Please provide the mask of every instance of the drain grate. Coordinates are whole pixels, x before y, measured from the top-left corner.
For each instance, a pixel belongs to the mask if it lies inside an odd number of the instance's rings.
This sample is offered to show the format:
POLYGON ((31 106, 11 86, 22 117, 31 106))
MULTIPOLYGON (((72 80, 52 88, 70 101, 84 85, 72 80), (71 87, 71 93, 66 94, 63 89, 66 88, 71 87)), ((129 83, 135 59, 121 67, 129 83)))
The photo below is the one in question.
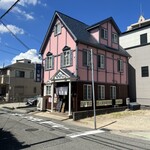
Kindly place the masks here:
POLYGON ((25 131, 31 132, 39 130, 36 128, 27 128, 29 129, 25 129, 25 131))

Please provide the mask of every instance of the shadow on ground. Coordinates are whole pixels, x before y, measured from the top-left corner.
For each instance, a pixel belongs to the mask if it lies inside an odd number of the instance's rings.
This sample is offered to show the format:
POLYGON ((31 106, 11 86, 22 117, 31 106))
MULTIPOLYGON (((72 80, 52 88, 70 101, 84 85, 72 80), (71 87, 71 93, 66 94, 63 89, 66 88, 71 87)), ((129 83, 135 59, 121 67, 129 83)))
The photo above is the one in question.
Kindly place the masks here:
POLYGON ((17 140, 11 132, 3 130, 4 129, 0 128, 0 149, 3 150, 20 150, 31 146, 27 145, 24 145, 23 141, 22 143, 17 140))

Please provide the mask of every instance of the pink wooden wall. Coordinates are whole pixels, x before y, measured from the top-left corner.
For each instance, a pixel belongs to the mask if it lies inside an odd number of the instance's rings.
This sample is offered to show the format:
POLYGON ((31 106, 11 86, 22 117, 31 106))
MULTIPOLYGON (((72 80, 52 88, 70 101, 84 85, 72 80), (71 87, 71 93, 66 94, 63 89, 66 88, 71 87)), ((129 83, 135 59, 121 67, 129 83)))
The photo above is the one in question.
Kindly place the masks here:
MULTIPOLYGON (((91 70, 87 71, 87 67, 83 66, 82 62, 82 55, 83 49, 89 49, 87 50, 93 49, 94 57, 93 55, 94 61, 94 76, 95 82, 110 83, 126 84, 128 83, 127 74, 127 67, 128 65, 127 58, 116 54, 92 47, 82 44, 78 44, 78 47, 76 44, 69 32, 68 32, 64 26, 62 26, 62 31, 60 35, 55 36, 53 31, 52 33, 47 44, 43 55, 43 59, 47 58, 46 57, 46 55, 49 51, 55 56, 54 59, 54 69, 46 71, 44 71, 44 81, 45 83, 60 69, 61 65, 61 59, 60 55, 63 51, 61 50, 66 46, 70 47, 73 52, 73 66, 68 67, 66 68, 72 72, 72 73, 76 73, 76 47, 78 50, 77 60, 78 62, 78 68, 77 75, 81 78, 78 80, 85 81, 91 81, 91 70), (101 54, 105 55, 106 61, 105 65, 105 69, 97 69, 97 54, 101 54), (121 73, 117 71, 117 60, 121 58, 124 62, 124 71, 121 73)), ((102 44, 104 44, 114 48, 118 48, 118 44, 116 44, 112 43, 111 38, 112 32, 117 33, 115 29, 111 24, 110 22, 103 24, 101 27, 108 29, 108 40, 99 39, 99 28, 95 29, 92 31, 90 31, 94 38, 102 44)), ((45 61, 42 63, 45 64, 45 61)))
POLYGON ((127 67, 128 63, 126 57, 125 57, 115 54, 108 52, 103 51, 105 50, 96 49, 92 47, 87 47, 86 45, 80 44, 78 46, 79 51, 78 52, 78 75, 80 76, 80 80, 83 81, 91 81, 91 70, 88 70, 87 72, 87 67, 83 66, 82 61, 82 51, 86 49, 88 50, 93 49, 94 69, 94 78, 95 82, 112 83, 122 84, 126 84, 128 83, 127 76, 127 67), (106 65, 105 69, 98 69, 98 72, 97 69, 97 54, 104 54, 106 59, 106 65), (117 63, 118 59, 122 59, 124 62, 124 71, 122 73, 118 72, 117 67, 117 63), (87 74, 88 72, 88 76, 87 74))
MULTIPOLYGON (((55 37, 54 32, 52 32, 43 55, 43 59, 47 58, 46 57, 46 54, 50 51, 54 56, 54 69, 46 71, 44 71, 44 82, 47 82, 61 67, 61 58, 60 54, 64 51, 61 50, 66 46, 70 47, 73 52, 73 66, 67 67, 67 69, 71 71, 73 73, 77 72, 76 71, 76 56, 75 58, 76 50, 75 52, 76 48, 76 44, 72 38, 70 34, 66 29, 64 26, 62 26, 62 30, 61 34, 60 34, 56 36, 55 37)), ((43 63, 45 64, 45 60, 43 63)))

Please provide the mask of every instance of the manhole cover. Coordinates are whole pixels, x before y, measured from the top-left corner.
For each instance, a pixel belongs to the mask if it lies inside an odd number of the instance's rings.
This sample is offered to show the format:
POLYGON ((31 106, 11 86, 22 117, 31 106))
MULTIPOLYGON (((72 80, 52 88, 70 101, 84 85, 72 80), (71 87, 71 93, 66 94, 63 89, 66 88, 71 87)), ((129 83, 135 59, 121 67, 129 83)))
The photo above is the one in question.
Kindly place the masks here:
POLYGON ((30 132, 39 130, 36 128, 28 128, 30 129, 25 129, 25 131, 29 131, 30 132))

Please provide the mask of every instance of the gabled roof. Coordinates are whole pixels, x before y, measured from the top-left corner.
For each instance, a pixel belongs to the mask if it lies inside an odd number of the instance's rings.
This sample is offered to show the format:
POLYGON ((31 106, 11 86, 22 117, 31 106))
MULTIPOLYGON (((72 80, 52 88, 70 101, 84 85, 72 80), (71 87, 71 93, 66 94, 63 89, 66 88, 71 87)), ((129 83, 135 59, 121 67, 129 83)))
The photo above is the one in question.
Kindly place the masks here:
POLYGON ((62 69, 64 68, 60 69, 52 76, 51 80, 68 80, 66 79, 72 80, 76 80, 77 79, 76 76, 67 69, 62 69))
POLYGON ((88 25, 82 22, 64 14, 60 12, 56 11, 54 14, 54 15, 50 24, 47 32, 41 47, 40 49, 40 53, 43 54, 45 48, 53 29, 52 26, 53 28, 56 19, 59 18, 59 19, 68 31, 73 38, 75 42, 79 42, 85 44, 98 48, 103 48, 105 50, 125 56, 129 57, 129 54, 127 52, 123 52, 122 49, 116 50, 115 50, 104 45, 102 45, 92 36, 88 30, 89 30, 96 27, 97 26, 106 22, 107 21, 111 21, 113 24, 115 28, 119 34, 121 33, 113 18, 111 17, 106 19, 91 26, 88 25))
POLYGON ((111 22, 114 26, 114 27, 118 33, 119 34, 121 34, 121 32, 119 28, 116 23, 112 17, 110 17, 97 23, 92 25, 87 28, 88 31, 97 27, 107 22, 111 22))
POLYGON ((46 45, 45 43, 47 43, 50 35, 53 29, 52 30, 52 26, 54 25, 55 18, 56 20, 57 16, 70 33, 73 38, 76 42, 78 41, 82 41, 92 43, 96 43, 97 41, 91 36, 89 32, 87 32, 86 28, 89 26, 84 23, 68 16, 60 12, 56 11, 53 17, 47 32, 44 40, 42 45, 40 49, 40 53, 43 53, 43 51, 46 45))

